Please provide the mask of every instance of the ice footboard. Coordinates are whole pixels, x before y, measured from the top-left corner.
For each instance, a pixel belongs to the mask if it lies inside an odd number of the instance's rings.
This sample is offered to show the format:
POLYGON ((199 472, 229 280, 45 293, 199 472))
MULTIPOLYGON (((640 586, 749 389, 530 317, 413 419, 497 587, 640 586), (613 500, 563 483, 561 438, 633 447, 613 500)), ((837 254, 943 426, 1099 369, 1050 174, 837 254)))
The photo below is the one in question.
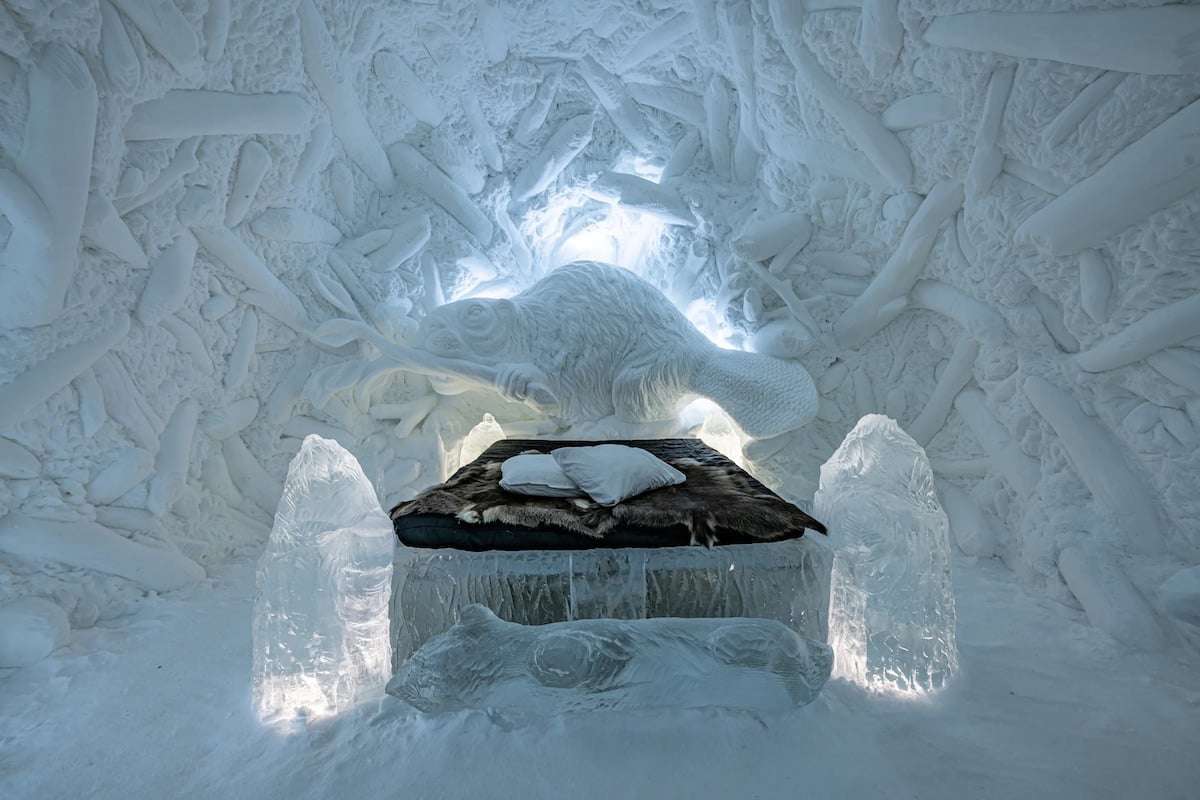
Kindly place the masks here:
POLYGON ((429 639, 451 628, 464 607, 479 602, 505 621, 536 625, 580 619, 753 617, 780 621, 805 638, 826 641, 831 559, 830 548, 815 539, 804 538, 787 541, 706 548, 690 547, 601 549, 573 551, 472 552, 449 549, 419 549, 396 545, 390 614, 394 670, 429 639))

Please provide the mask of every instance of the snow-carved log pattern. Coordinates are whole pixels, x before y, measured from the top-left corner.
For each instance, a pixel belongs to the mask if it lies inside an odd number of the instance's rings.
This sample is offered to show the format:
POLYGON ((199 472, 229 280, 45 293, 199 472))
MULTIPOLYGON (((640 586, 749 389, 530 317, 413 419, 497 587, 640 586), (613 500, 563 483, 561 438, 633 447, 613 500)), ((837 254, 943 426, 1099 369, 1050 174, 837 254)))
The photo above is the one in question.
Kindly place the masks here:
MULTIPOLYGON (((643 231, 650 242, 629 264, 725 349, 751 349, 813 372, 821 388, 807 425, 736 451, 771 486, 803 502, 815 486, 817 466, 864 411, 888 410, 925 446, 962 550, 998 554, 1034 583, 1087 595, 1093 569, 1057 552, 1091 543, 1063 520, 1073 514, 1120 546, 1136 525, 1098 494, 1134 485, 1139 513, 1155 513, 1168 550, 1189 551, 1176 532, 1200 525, 1200 501, 1184 491, 1200 421, 1197 201, 1196 9, 1185 5, 1050 11, 1020 0, 952 16, 946 4, 859 0, 605 4, 605 13, 519 15, 494 0, 467 3, 463 19, 446 17, 444 4, 406 3, 344 15, 343 3, 315 0, 260 16, 257 4, 106 1, 58 8, 52 21, 23 9, 0 13, 0 76, 14 98, 2 138, 12 157, 0 176, 5 252, 0 268, 0 343, 12 362, 0 365, 0 471, 28 496, 0 492, 0 514, 95 520, 102 528, 154 538, 205 563, 267 534, 286 463, 306 431, 335 433, 385 498, 410 494, 441 477, 473 423, 487 410, 505 430, 557 431, 545 413, 387 362, 389 347, 411 355, 421 325, 446 300, 518 296, 546 274, 545 254, 608 251, 623 259, 643 231), (1120 453, 1124 471, 1091 457, 1080 438, 1120 453), (336 342, 317 335, 330 320, 357 327, 336 342), (64 32, 93 28, 90 50, 64 32), (1039 383, 1061 384, 1069 404, 1039 383), (296 47, 263 47, 280 34, 296 47)), ((1149 552, 1125 576, 1144 595, 1146 575, 1166 574, 1165 555, 1149 552)), ((757 404, 793 416, 810 395, 779 391, 757 404)), ((36 571, 0 588, 46 594, 52 578, 36 571)), ((1114 616, 1094 597, 1083 603, 1096 625, 1114 616)), ((81 564, 93 580, 121 582, 95 560, 81 564)))

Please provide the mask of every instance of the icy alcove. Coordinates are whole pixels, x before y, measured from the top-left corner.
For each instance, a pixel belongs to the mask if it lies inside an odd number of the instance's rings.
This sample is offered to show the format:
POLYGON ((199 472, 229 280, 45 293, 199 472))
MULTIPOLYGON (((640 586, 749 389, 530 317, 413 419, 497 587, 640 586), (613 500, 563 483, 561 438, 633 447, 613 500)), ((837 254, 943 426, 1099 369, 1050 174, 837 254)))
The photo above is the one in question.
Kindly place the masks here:
POLYGON ((360 320, 386 341, 409 345, 422 317, 448 299, 512 296, 571 254, 609 257, 645 278, 718 344, 798 360, 815 377, 821 398, 816 421, 787 436, 745 443, 744 464, 781 493, 805 501, 817 490, 818 469, 861 415, 886 411, 925 448, 957 542, 975 557, 1001 556, 1018 581, 1085 611, 1117 637, 1168 646, 1195 627, 1174 576, 1197 562, 1197 432, 1196 230, 1194 5, 1005 2, 1003 26, 975 5, 926 0, 858 6, 773 0, 669 2, 495 2, 163 2, 161 16, 123 0, 96 4, 13 2, 0 19, 4 242, 0 377, 0 603, 31 596, 59 606, 76 631, 135 609, 143 592, 173 590, 266 539, 288 463, 309 433, 339 441, 358 458, 386 506, 442 478, 468 432, 489 412, 505 432, 553 432, 555 424, 485 388, 443 395, 424 376, 387 369, 372 341, 313 342, 314 332, 331 319, 360 320), (1151 618, 1164 636, 1129 636, 1151 618), (1080 38, 1036 35, 1056 30, 1081 30, 1080 38))
MULTIPOLYGON (((133 0, 9 0, 0 9, 0 610, 27 636, 14 662, 69 644, 25 674, 54 669, 137 609, 167 605, 154 596, 193 584, 201 597, 234 559, 266 543, 289 463, 310 433, 342 443, 359 461, 385 507, 444 477, 469 431, 489 413, 508 435, 554 433, 554 423, 485 389, 443 395, 424 376, 383 370, 372 342, 314 343, 311 334, 328 320, 360 318, 388 341, 409 344, 421 318, 448 299, 511 297, 571 252, 614 259, 647 279, 716 343, 800 360, 822 396, 816 420, 795 434, 753 442, 726 428, 720 434, 763 482, 798 501, 812 498, 823 464, 862 415, 886 412, 927 451, 934 482, 971 580, 994 569, 1009 590, 991 595, 1006 610, 1028 591, 1063 617, 1036 641, 1090 647, 1060 679, 1104 707, 1099 729, 1121 717, 1120 697, 1152 698, 1099 669, 1106 646, 1162 651, 1129 671, 1167 663, 1180 641, 1197 642, 1200 388, 1196 52, 1200 7, 1157 0, 873 0, 858 2, 763 0, 447 0, 440 2, 221 0, 133 0), (629 225, 649 246, 621 249, 629 225)), ((1125 742, 1085 761, 1100 778, 1075 789, 1091 797, 1125 787, 1099 764, 1139 750, 1125 742)), ((975 614, 990 635, 1002 615, 975 614)))

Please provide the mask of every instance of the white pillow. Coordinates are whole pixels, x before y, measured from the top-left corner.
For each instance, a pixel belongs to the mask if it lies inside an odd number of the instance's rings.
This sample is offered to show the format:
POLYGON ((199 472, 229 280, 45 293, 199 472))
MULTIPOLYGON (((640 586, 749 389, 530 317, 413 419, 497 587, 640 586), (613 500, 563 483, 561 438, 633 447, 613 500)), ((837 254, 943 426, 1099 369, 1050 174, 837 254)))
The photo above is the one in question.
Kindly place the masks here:
POLYGON ((507 491, 525 495, 549 497, 576 497, 583 496, 583 492, 571 479, 567 477, 551 455, 539 453, 524 453, 509 458, 502 462, 500 486, 507 491))
POLYGON ((602 444, 593 446, 560 448, 552 451, 552 455, 565 474, 597 503, 604 506, 612 506, 624 500, 653 489, 685 482, 685 474, 643 449, 613 444, 602 444))

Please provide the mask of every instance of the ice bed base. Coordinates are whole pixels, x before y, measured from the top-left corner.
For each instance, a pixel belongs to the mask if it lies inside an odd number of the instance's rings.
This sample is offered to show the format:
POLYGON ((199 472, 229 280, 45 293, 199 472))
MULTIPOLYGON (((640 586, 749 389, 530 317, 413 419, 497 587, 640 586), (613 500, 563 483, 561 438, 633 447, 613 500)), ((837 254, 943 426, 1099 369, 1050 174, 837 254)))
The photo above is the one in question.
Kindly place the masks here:
POLYGON ((807 639, 826 641, 832 554, 827 545, 809 537, 778 542, 722 546, 601 549, 574 551, 498 551, 472 552, 443 548, 427 550, 396 545, 390 610, 393 669, 397 669, 427 640, 448 630, 458 620, 460 611, 473 603, 483 604, 504 621, 537 625, 580 619, 610 619, 747 617, 777 620, 807 639))

